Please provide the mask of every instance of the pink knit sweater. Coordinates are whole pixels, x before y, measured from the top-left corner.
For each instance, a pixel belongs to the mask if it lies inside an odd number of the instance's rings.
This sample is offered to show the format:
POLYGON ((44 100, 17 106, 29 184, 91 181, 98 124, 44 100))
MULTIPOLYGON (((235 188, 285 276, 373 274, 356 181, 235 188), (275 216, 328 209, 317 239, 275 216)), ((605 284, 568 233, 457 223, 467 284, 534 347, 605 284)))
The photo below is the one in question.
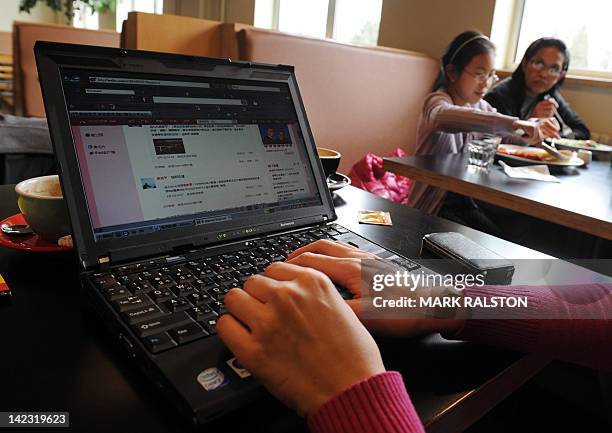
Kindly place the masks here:
MULTIPOLYGON (((463 329, 448 338, 469 340, 476 342, 501 346, 525 352, 540 353, 558 359, 603 369, 612 369, 612 285, 594 284, 586 286, 569 286, 553 291, 540 288, 495 286, 465 289, 465 297, 528 296, 528 308, 510 320, 493 319, 481 320, 477 319, 467 320, 463 329), (534 319, 534 317, 554 317, 557 319, 534 319)), ((401 375, 397 372, 385 372, 354 385, 329 401, 307 418, 310 430, 315 433, 379 433, 399 432, 423 433, 424 429, 405 389, 401 375)))

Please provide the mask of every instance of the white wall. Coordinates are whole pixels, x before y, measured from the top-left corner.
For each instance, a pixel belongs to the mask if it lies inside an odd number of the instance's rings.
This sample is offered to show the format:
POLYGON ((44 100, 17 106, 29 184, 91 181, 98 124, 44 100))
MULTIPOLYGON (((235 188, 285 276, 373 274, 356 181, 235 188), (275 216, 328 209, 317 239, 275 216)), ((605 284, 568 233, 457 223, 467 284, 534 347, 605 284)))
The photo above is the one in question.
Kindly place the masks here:
POLYGON ((383 0, 378 45, 422 52, 439 58, 453 37, 466 30, 478 30, 485 34, 490 35, 493 19, 495 0, 383 0))
POLYGON ((47 23, 63 23, 61 14, 57 14, 44 4, 39 4, 28 13, 19 13, 19 8, 20 0, 1 0, 2 12, 0 15, 0 31, 12 31, 13 27, 13 21, 21 21, 47 23))
POLYGON ((612 87, 597 87, 566 83, 563 85, 562 94, 570 104, 573 109, 584 119, 591 131, 596 133, 605 134, 612 137, 612 87))
POLYGON ((255 0, 164 0, 164 12, 169 14, 187 16, 227 22, 235 22, 252 25, 254 21, 255 0))

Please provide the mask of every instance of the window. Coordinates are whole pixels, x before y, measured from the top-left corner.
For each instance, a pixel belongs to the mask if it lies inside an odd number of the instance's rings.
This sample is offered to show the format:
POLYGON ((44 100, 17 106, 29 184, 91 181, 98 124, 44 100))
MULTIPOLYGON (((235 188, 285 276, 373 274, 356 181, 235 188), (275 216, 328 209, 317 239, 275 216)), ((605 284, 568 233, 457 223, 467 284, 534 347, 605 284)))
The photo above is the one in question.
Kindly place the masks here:
POLYGON ((280 0, 278 10, 278 30, 285 32, 289 32, 316 37, 325 37, 327 26, 328 6, 329 0, 310 0, 306 2, 298 0, 280 0))
MULTIPOLYGON (((574 0, 518 0, 515 10, 515 31, 509 30, 507 42, 507 47, 505 68, 513 68, 520 62, 529 44, 540 37, 553 37, 563 40, 568 47, 571 55, 570 69, 574 74, 608 76, 612 71, 612 47, 609 42, 612 38, 612 27, 609 22, 612 15, 612 2, 597 0, 582 0, 578 3, 574 0)), ((494 20, 493 33, 493 38, 496 43, 503 44, 501 40, 495 40, 497 15, 494 20)), ((507 18, 505 22, 511 22, 512 18, 507 18)), ((507 13, 506 17, 510 17, 511 13, 507 13)), ((496 4, 496 16, 498 11, 496 4)))
POLYGON ((368 45, 376 45, 377 41, 382 7, 382 0, 311 0, 307 2, 302 0, 256 0, 255 9, 255 26, 308 36, 332 38, 341 42, 368 45))
POLYGON ((90 29, 95 30, 99 30, 99 14, 95 11, 89 6, 80 1, 75 2, 73 12, 74 13, 72 21, 74 27, 90 29))
MULTIPOLYGON (((116 22, 116 30, 121 33, 123 20, 126 20, 129 12, 134 11, 163 14, 163 0, 116 0, 115 16, 116 22)), ((99 30, 99 13, 94 11, 91 7, 78 0, 75 4, 73 22, 74 27, 91 29, 95 30, 99 30)))
POLYGON ((116 30, 121 33, 123 21, 127 19, 129 12, 134 11, 161 14, 163 13, 163 0, 117 0, 116 7, 116 30))

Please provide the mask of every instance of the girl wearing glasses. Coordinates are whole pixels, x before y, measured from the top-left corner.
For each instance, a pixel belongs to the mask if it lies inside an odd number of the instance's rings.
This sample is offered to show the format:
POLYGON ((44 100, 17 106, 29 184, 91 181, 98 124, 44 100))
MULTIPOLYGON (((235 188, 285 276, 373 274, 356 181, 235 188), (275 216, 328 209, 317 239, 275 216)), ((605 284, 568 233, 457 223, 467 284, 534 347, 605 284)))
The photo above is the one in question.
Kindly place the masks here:
POLYGON ((569 65, 570 56, 566 46, 561 40, 553 38, 541 38, 532 43, 527 49, 521 62, 512 75, 501 82, 490 91, 484 98, 501 113, 525 119, 532 118, 555 118, 561 126, 561 135, 567 138, 590 139, 590 132, 583 120, 571 109, 569 105, 560 94, 560 88, 565 78, 569 65))
MULTIPOLYGON (((544 119, 536 121, 522 120, 515 116, 501 114, 482 98, 497 79, 494 68, 495 47, 487 37, 476 31, 467 31, 457 36, 450 44, 441 60, 441 70, 432 93, 426 97, 417 129, 417 155, 453 153, 464 152, 465 144, 474 139, 483 138, 483 134, 494 134, 503 136, 503 142, 538 144, 546 137, 558 137, 558 124, 550 119, 544 119), (512 133, 521 129, 522 137, 512 133)), ((452 194, 440 189, 416 182, 409 197, 409 204, 431 214, 439 214, 446 217, 453 216, 453 220, 499 236, 500 232, 484 215, 472 200, 452 194)))

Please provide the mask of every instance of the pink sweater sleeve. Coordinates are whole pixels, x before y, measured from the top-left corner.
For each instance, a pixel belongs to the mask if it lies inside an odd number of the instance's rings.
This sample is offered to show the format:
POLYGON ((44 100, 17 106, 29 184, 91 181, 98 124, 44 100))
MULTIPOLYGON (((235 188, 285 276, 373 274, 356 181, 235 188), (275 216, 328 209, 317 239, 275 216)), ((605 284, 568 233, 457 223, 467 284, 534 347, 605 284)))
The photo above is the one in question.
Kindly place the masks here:
POLYGON ((406 391, 401 375, 397 372, 386 372, 372 377, 354 385, 329 401, 308 417, 309 430, 314 433, 403 433, 425 433, 423 427, 406 391))
POLYGON ((528 307, 504 311, 499 310, 494 313, 507 318, 497 319, 485 308, 472 310, 472 319, 466 320, 465 325, 458 333, 444 337, 505 347, 527 353, 537 353, 556 359, 580 364, 597 369, 612 370, 612 286, 604 284, 573 285, 550 287, 552 288, 522 286, 489 286, 466 289, 464 295, 468 297, 489 298, 493 297, 524 296, 528 303, 528 307))
POLYGON ((444 92, 435 92, 427 97, 424 105, 423 118, 427 124, 431 124, 434 130, 450 133, 466 132, 501 133, 511 133, 513 124, 517 118, 498 113, 484 100, 472 106, 458 106, 454 104, 450 96, 444 92))
MULTIPOLYGON (((538 353, 558 359, 582 364, 596 368, 612 369, 612 286, 602 284, 547 288, 523 286, 489 286, 465 289, 464 296, 476 298, 508 297, 525 296, 528 301, 528 308, 503 311, 505 319, 483 318, 492 315, 486 308, 472 310, 472 319, 466 320, 464 328, 448 338, 454 338, 501 346, 529 353, 538 353)), ((406 391, 400 374, 396 372, 387 372, 358 383, 332 399, 308 417, 309 428, 314 433, 381 433, 386 432, 405 433, 412 432, 425 433, 423 428, 406 391)))

